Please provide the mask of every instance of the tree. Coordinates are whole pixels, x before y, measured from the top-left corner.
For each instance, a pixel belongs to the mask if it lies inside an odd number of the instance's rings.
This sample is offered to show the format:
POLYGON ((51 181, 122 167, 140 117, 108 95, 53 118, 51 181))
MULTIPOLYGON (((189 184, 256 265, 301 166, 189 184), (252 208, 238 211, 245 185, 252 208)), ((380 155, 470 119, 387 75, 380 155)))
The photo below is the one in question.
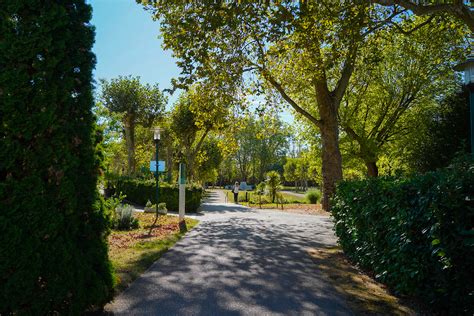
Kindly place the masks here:
POLYGON ((223 130, 228 123, 229 112, 225 102, 231 102, 217 89, 203 83, 193 86, 193 87, 180 96, 173 109, 171 116, 171 129, 174 135, 176 143, 182 152, 183 157, 187 164, 188 179, 193 180, 195 173, 196 159, 208 135, 213 131, 223 130))
POLYGON ((441 94, 454 83, 453 65, 462 58, 464 47, 462 30, 446 27, 446 21, 435 19, 436 25, 429 28, 420 28, 407 36, 394 32, 386 32, 385 36, 374 40, 377 44, 361 50, 362 58, 356 66, 357 70, 351 80, 348 91, 341 106, 339 122, 342 128, 352 140, 357 143, 358 147, 355 152, 356 156, 362 159, 367 169, 367 175, 373 177, 378 176, 379 171, 377 165, 380 155, 387 151, 388 144, 417 128, 419 117, 417 113, 431 104, 437 95, 441 94))
POLYGON ((94 103, 92 93, 92 72, 96 60, 91 50, 94 40, 94 28, 90 25, 91 7, 82 0, 36 2, 19 0, 2 2, 0 7, 0 205, 0 315, 43 315, 52 314, 79 315, 94 306, 101 307, 112 297, 113 278, 107 252, 107 240, 108 222, 97 189, 97 179, 99 174, 100 154, 98 147, 101 135, 95 128, 95 119, 91 110, 94 103))
POLYGON ((109 83, 107 80, 101 80, 102 90, 100 98, 103 104, 112 112, 121 114, 124 134, 126 143, 128 163, 127 173, 130 175, 134 174, 136 170, 135 151, 135 128, 138 123, 145 127, 150 127, 154 120, 162 114, 167 101, 164 95, 159 89, 158 85, 152 86, 148 84, 142 85, 138 77, 124 77, 120 76, 116 79, 112 79, 109 83))
POLYGON ((439 168, 445 167, 458 155, 467 154, 469 151, 470 138, 469 107, 469 95, 467 89, 463 91, 459 90, 450 91, 434 108, 427 109, 421 115, 422 119, 417 129, 423 133, 417 133, 416 137, 411 139, 408 145, 411 149, 410 158, 410 163, 415 171, 420 172, 434 171, 439 168))
POLYGON ((292 108, 320 129, 322 139, 323 209, 329 209, 329 197, 334 192, 336 182, 342 178, 342 162, 339 147, 339 128, 337 118, 338 109, 353 71, 359 50, 365 43, 366 36, 380 29, 399 13, 398 9, 386 10, 375 10, 369 3, 345 1, 334 3, 334 1, 303 2, 284 1, 275 3, 263 2, 220 2, 204 5, 197 3, 177 3, 143 0, 143 4, 153 12, 155 18, 160 21, 165 48, 172 49, 182 70, 182 76, 179 85, 188 85, 196 80, 206 79, 235 91, 253 77, 264 82, 257 85, 257 93, 265 84, 275 90, 292 108), (298 90, 300 98, 295 97, 295 89, 289 88, 284 76, 288 74, 294 74, 308 81, 307 91, 298 90), (295 62, 289 60, 296 53, 300 58, 295 62), (312 100, 306 99, 307 95, 314 96, 312 100))
POLYGON ((294 181, 295 190, 297 190, 297 177, 296 173, 297 165, 297 158, 288 158, 287 161, 284 166, 284 177, 286 181, 294 181))

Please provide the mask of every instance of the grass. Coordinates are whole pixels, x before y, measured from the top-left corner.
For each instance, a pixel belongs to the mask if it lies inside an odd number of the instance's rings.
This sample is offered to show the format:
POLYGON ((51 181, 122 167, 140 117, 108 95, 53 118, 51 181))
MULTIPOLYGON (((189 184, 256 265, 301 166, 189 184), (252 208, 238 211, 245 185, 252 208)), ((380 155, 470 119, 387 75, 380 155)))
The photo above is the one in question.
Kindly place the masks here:
POLYGON ((180 229, 178 216, 160 216, 156 226, 153 230, 151 235, 147 235, 154 218, 155 214, 137 213, 134 215, 139 219, 141 226, 139 229, 128 231, 113 231, 109 237, 109 256, 115 271, 116 279, 116 284, 115 289, 116 293, 123 291, 132 282, 145 271, 183 236, 189 230, 197 225, 199 221, 189 218, 185 219, 186 229, 180 229))
POLYGON ((414 311, 414 307, 389 293, 385 286, 375 281, 352 266, 346 259, 343 253, 338 247, 333 248, 311 249, 308 252, 323 274, 328 278, 335 288, 345 299, 355 315, 417 315, 420 314, 414 311))
MULTIPOLYGON (((252 201, 258 201, 258 197, 255 191, 239 191, 239 197, 238 195, 239 202, 242 202, 246 203, 250 206, 258 206, 258 203, 252 203, 252 201), (247 197, 249 201, 247 203, 247 197)), ((280 193, 285 201, 284 205, 285 204, 307 204, 308 202, 305 197, 300 197, 285 193, 280 192, 280 193)), ((276 208, 276 203, 268 203, 270 199, 268 196, 264 195, 261 199, 266 201, 262 205, 270 206, 270 208, 276 208)), ((225 190, 227 197, 228 202, 233 202, 234 198, 233 193, 229 190, 225 190)))

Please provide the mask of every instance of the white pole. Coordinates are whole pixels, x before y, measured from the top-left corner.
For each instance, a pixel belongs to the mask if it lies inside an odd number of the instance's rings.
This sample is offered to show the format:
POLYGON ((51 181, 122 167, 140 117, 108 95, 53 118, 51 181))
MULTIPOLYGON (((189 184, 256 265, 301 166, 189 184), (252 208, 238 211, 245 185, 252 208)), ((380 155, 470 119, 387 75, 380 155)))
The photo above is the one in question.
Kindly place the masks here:
POLYGON ((179 167, 179 220, 180 222, 184 220, 185 216, 185 187, 186 183, 185 172, 185 164, 180 162, 179 167))

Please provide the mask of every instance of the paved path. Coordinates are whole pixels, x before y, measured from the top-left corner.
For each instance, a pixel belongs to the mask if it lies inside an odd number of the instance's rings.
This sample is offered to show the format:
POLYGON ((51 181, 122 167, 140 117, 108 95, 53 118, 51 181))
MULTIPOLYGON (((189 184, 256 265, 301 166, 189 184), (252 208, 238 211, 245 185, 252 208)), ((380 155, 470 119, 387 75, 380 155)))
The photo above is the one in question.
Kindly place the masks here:
POLYGON ((317 267, 306 253, 307 248, 334 245, 335 241, 330 220, 326 217, 278 212, 253 210, 243 206, 223 203, 223 194, 219 191, 213 191, 209 200, 203 207, 204 215, 196 216, 202 222, 189 233, 109 305, 106 309, 117 315, 351 315, 344 302, 320 274, 317 267))
POLYGON ((282 191, 280 192, 284 193, 297 197, 304 198, 305 196, 305 194, 303 193, 298 193, 291 191, 282 191))

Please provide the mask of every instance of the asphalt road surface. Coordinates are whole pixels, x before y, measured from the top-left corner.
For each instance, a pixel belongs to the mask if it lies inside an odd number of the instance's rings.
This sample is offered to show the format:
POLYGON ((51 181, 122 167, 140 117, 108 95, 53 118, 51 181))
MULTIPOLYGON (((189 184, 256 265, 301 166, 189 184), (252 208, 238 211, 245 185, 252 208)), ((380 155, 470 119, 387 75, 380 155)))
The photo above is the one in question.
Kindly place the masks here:
POLYGON ((106 306, 106 310, 117 315, 348 315, 352 314, 342 299, 320 273, 317 266, 306 253, 308 249, 335 245, 335 241, 330 218, 319 216, 255 210, 243 206, 224 203, 223 193, 219 191, 212 191, 212 195, 202 207, 204 215, 196 216, 201 223, 151 266, 149 270, 134 282, 110 304, 106 306))

